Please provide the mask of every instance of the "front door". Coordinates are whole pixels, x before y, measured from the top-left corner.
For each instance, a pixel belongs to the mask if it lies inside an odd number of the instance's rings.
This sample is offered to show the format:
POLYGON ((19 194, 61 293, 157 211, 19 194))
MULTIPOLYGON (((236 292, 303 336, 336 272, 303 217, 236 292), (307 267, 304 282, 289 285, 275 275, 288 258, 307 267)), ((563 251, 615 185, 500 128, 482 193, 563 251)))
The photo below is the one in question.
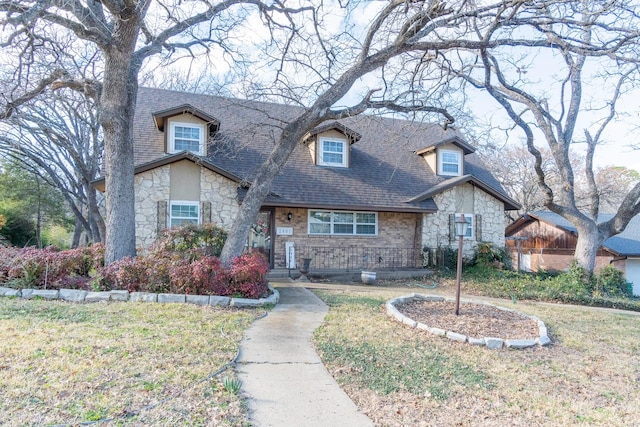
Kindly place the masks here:
POLYGON ((256 250, 266 255, 269 261, 270 268, 273 268, 273 252, 272 248, 273 246, 272 235, 274 212, 271 210, 263 210, 258 213, 257 218, 251 229, 249 236, 249 246, 252 250, 256 250))

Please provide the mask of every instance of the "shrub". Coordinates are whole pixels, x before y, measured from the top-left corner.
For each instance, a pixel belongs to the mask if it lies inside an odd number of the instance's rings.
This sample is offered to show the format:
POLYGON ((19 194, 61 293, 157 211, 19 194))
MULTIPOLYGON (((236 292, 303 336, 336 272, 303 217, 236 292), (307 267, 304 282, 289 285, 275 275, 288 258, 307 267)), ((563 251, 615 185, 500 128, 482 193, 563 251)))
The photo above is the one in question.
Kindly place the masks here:
POLYGON ((193 250, 197 250, 206 255, 219 257, 227 237, 227 233, 221 228, 214 224, 209 223, 198 226, 194 225, 189 225, 164 231, 162 236, 151 246, 149 252, 172 252, 193 253, 193 250))
POLYGON ((269 269, 269 265, 265 256, 259 252, 254 252, 246 253, 234 259, 231 264, 229 274, 229 287, 230 295, 239 295, 251 298, 258 298, 264 296, 268 293, 268 289, 266 275, 269 269))
POLYGON ((511 259, 505 248, 500 248, 495 246, 489 242, 481 242, 474 248, 474 256, 472 261, 472 265, 477 267, 501 270, 510 268, 511 264, 511 259))
POLYGON ((94 246, 62 251, 54 247, 39 249, 33 247, 19 248, 0 248, 0 283, 4 282, 18 288, 43 288, 58 289, 62 287, 81 289, 87 288, 89 279, 89 273, 93 271, 103 263, 104 249, 103 245, 92 245, 94 246))
POLYGON ((196 294, 201 294, 228 295, 228 274, 222 267, 218 258, 211 256, 205 256, 191 262, 187 262, 171 271, 171 292, 175 293, 196 294))
POLYGON ((599 273, 594 279, 593 288, 593 295, 596 297, 623 297, 630 298, 633 296, 631 283, 627 282, 624 276, 623 272, 610 265, 609 265, 602 268, 599 273))
POLYGON ((444 248, 438 248, 439 258, 437 261, 440 267, 446 271, 456 271, 457 267, 457 257, 458 251, 448 247, 444 248))
POLYGON ((44 249, 28 248, 0 248, 0 282, 19 288, 61 288, 103 290, 123 289, 132 292, 206 294, 258 298, 266 295, 268 291, 266 276, 269 268, 267 260, 258 252, 245 254, 235 259, 227 270, 222 266, 218 258, 227 234, 214 224, 198 228, 191 226, 169 231, 144 254, 134 258, 124 258, 104 267, 104 245, 98 245, 63 251, 53 247, 44 249))
POLYGON ((217 257, 205 255, 198 249, 190 249, 183 252, 170 252, 165 249, 161 250, 156 247, 152 252, 133 258, 125 258, 99 270, 99 279, 94 282, 94 289, 108 290, 113 289, 125 289, 131 292, 137 291, 158 293, 165 292, 183 294, 195 294, 233 296, 252 298, 258 298, 268 294, 266 275, 269 269, 268 262, 264 256, 257 252, 244 254, 233 260, 228 270, 224 268, 217 257))
POLYGON ((125 257, 116 261, 101 269, 99 274, 101 281, 98 288, 93 288, 96 290, 103 290, 122 289, 131 292, 135 292, 142 291, 144 284, 148 282, 147 272, 144 264, 139 258, 125 257))

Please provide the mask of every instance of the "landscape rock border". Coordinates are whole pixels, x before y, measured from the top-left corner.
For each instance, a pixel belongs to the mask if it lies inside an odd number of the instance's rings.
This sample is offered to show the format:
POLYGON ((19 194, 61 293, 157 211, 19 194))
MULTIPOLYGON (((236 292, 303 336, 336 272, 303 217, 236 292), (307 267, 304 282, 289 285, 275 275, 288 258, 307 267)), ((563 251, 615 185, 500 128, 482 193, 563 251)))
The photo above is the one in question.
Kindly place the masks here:
POLYGON ((85 303, 116 301, 167 303, 186 303, 204 306, 209 305, 213 306, 248 307, 261 307, 267 305, 276 305, 280 299, 279 293, 270 283, 268 286, 272 293, 269 297, 257 299, 239 298, 220 296, 176 294, 163 293, 129 292, 125 290, 117 290, 97 292, 82 290, 63 289, 57 290, 33 289, 25 289, 19 290, 0 286, 0 296, 13 297, 27 299, 40 298, 48 300, 62 300, 70 302, 85 303))
POLYGON ((504 347, 514 349, 522 349, 532 347, 537 345, 542 346, 550 345, 551 341, 548 335, 548 330, 543 321, 535 316, 528 315, 515 310, 506 308, 483 302, 473 303, 467 303, 492 306, 498 309, 516 313, 537 322, 539 332, 539 336, 535 339, 515 339, 507 340, 495 337, 485 337, 481 338, 469 337, 455 332, 429 326, 411 319, 403 314, 396 308, 396 304, 404 304, 416 300, 437 302, 446 301, 453 302, 453 298, 447 298, 440 296, 423 295, 415 293, 394 298, 386 302, 386 313, 397 321, 410 327, 429 332, 435 335, 443 336, 451 340, 481 346, 485 346, 489 349, 500 349, 504 347))

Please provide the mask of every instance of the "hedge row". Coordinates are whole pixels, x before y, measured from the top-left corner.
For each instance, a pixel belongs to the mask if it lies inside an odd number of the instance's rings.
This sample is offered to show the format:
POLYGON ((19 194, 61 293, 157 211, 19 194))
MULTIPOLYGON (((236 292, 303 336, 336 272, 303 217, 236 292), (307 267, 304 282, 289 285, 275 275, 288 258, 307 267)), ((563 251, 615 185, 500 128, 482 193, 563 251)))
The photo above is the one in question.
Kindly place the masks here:
POLYGON ((202 295, 217 295, 250 298, 259 298, 268 295, 266 275, 269 268, 267 259, 261 253, 247 253, 233 260, 228 267, 222 266, 218 258, 227 234, 217 226, 208 224, 200 227, 189 226, 168 231, 144 254, 134 258, 125 258, 104 267, 104 246, 100 244, 64 251, 52 247, 44 249, 0 247, 0 284, 19 289, 25 288, 42 289, 80 289, 98 291, 119 289, 134 292, 172 293, 202 295))

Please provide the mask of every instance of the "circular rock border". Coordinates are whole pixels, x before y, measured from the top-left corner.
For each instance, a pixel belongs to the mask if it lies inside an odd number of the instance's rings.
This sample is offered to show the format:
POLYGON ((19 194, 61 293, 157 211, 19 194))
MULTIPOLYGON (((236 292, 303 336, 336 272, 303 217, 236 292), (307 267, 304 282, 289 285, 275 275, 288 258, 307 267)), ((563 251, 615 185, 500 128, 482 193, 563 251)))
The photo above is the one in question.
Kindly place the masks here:
POLYGON ((172 303, 187 303, 199 305, 242 307, 260 307, 266 305, 276 305, 280 298, 279 292, 269 284, 268 286, 272 293, 269 297, 257 299, 239 298, 234 298, 222 296, 208 295, 171 294, 165 293, 129 292, 125 290, 116 290, 100 292, 93 292, 82 290, 61 289, 57 290, 25 289, 19 290, 0 286, 0 296, 15 297, 26 299, 40 298, 48 300, 62 300, 70 302, 83 303, 117 301, 172 303))
POLYGON ((426 331, 439 336, 443 336, 454 341, 466 343, 473 345, 485 346, 489 349, 500 349, 504 347, 514 349, 522 349, 532 347, 537 345, 542 346, 550 345, 551 341, 548 335, 548 330, 543 321, 536 317, 519 312, 515 310, 506 308, 483 302, 471 304, 486 305, 502 310, 516 313, 537 322, 539 332, 539 336, 535 339, 516 339, 506 340, 501 338, 493 337, 474 338, 461 334, 455 332, 429 326, 411 319, 403 314, 396 308, 396 304, 403 304, 417 300, 424 301, 440 302, 445 301, 453 302, 455 299, 438 296, 423 295, 414 293, 408 295, 397 297, 387 301, 385 305, 387 314, 399 322, 413 328, 426 331))

